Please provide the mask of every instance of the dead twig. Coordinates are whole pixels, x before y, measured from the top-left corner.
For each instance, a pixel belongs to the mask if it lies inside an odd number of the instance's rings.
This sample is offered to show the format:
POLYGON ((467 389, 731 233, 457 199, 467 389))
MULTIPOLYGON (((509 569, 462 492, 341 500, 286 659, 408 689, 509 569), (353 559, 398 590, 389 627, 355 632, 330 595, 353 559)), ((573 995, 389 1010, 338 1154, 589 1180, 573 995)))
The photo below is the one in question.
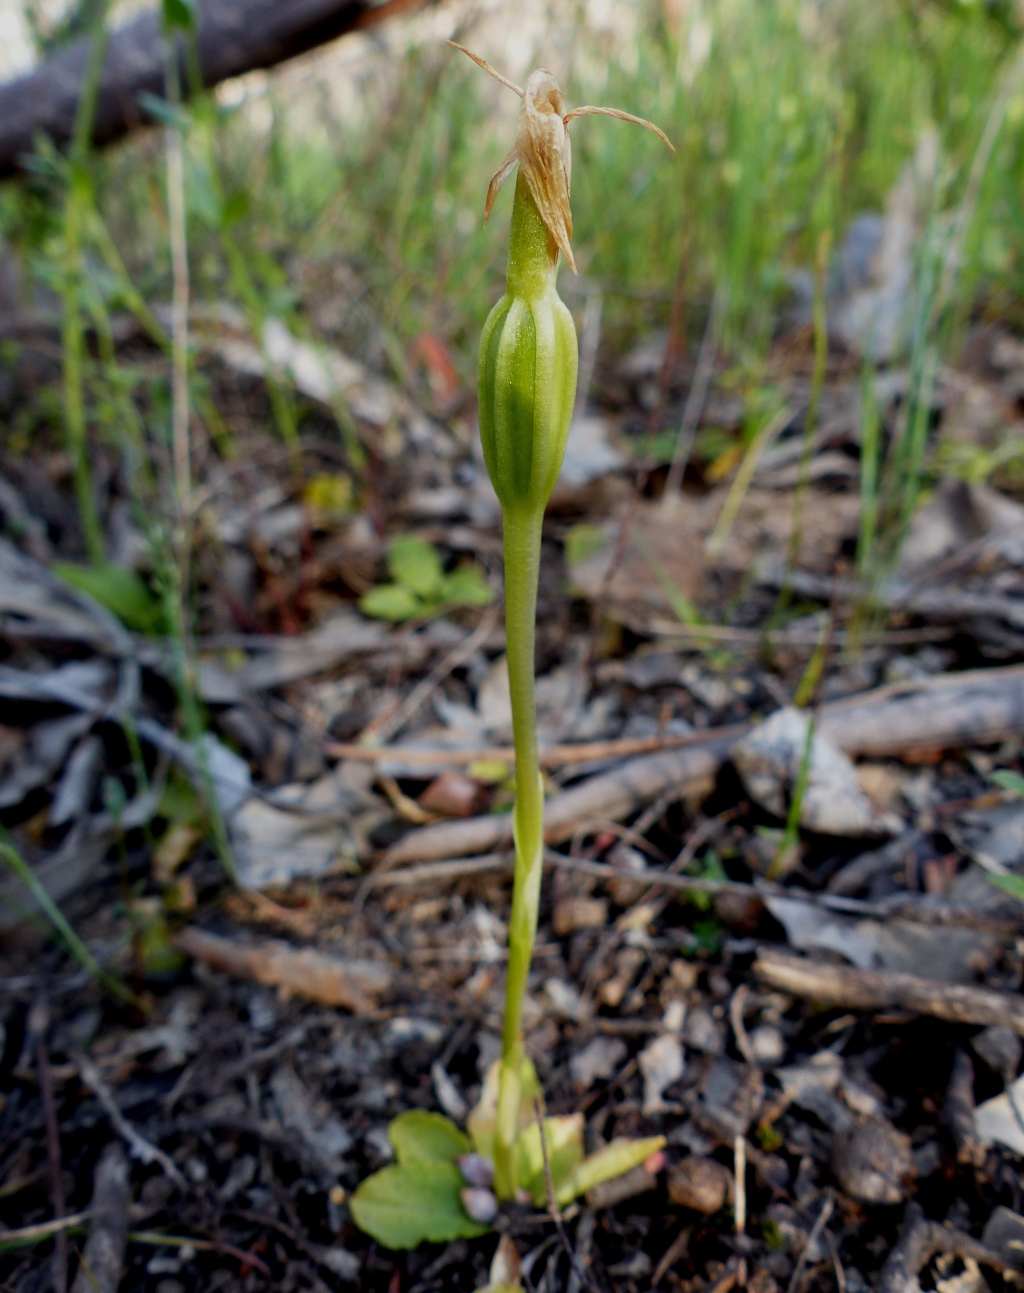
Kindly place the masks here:
POLYGON ((534 1096, 534 1113, 538 1128, 543 1162, 548 1213, 554 1225, 562 1247, 569 1259, 573 1271, 577 1273, 581 1282, 585 1282, 585 1275, 577 1271, 575 1254, 567 1236, 555 1193, 544 1121, 544 1112, 540 1097, 534 1096))
POLYGON ((974 1120, 974 1071, 970 1057, 964 1050, 958 1049, 955 1055, 944 1103, 944 1118, 953 1138, 959 1162, 979 1168, 985 1163, 985 1149, 978 1137, 974 1120))
POLYGON ((348 1009, 356 1013, 367 1013, 376 1008, 375 999, 390 987, 393 975, 387 966, 370 961, 341 959, 309 948, 298 949, 283 941, 271 940, 247 944, 189 927, 180 931, 173 940, 178 949, 223 973, 277 987, 297 996, 348 1009))
POLYGON ((760 948, 753 969, 758 978, 781 991, 831 1006, 863 1010, 901 1009, 954 1022, 980 1025, 1003 1024, 1024 1036, 1024 1001, 1019 996, 991 989, 938 982, 907 973, 870 971, 833 963, 803 958, 775 948, 760 948))
POLYGON ((65 1215, 58 1219, 13 1229, 0 1231, 0 1252, 8 1251, 33 1245, 49 1238, 83 1226, 89 1219, 92 1213, 88 1210, 65 1215))
MULTIPOLYGON (((514 763, 514 749, 503 746, 441 750, 377 746, 335 742, 324 745, 325 752, 332 757, 370 763, 392 762, 429 769, 455 764, 465 766, 480 761, 514 763)), ((708 738, 706 731, 681 734, 567 744, 540 749, 539 756, 540 765, 550 770, 612 759, 620 759, 704 743, 708 738)), ((736 727, 739 735, 745 728, 736 727)))
POLYGON ((651 1284, 652 1288, 657 1286, 675 1263, 685 1256, 688 1251, 692 1231, 692 1227, 687 1226, 682 1228, 680 1232, 658 1262, 652 1277, 651 1284))
POLYGON ((130 1200, 130 1178, 127 1158, 120 1145, 115 1142, 107 1146, 99 1159, 94 1178, 90 1231, 82 1254, 81 1263, 72 1287, 72 1293, 116 1293, 120 1283, 127 1237, 130 1200))
MULTIPOLYGON (((821 707, 816 728, 821 734, 849 755, 894 756, 918 749, 963 748, 992 742, 1024 730, 1024 665, 973 671, 884 688, 821 707)), ((546 805, 546 839, 552 844, 571 837, 580 826, 594 820, 623 820, 674 787, 684 796, 695 795, 710 787, 733 745, 749 728, 738 725, 698 735, 687 745, 631 759, 609 772, 596 775, 550 798, 546 805)), ((512 845, 511 815, 472 818, 425 827, 406 836, 384 856, 384 867, 493 853, 512 845)))
POLYGON ((788 1287, 788 1293, 800 1293, 802 1287, 804 1274, 809 1255, 816 1245, 829 1219, 834 1208, 834 1195, 828 1193, 803 1247, 788 1287))
POLYGON ((97 1099, 118 1135, 125 1141, 131 1154, 145 1165, 157 1164, 181 1192, 187 1192, 188 1187, 181 1172, 167 1154, 142 1136, 126 1119, 118 1106, 111 1090, 102 1077, 96 1065, 85 1054, 77 1053, 72 1057, 82 1080, 97 1099))
MULTIPOLYGON (((55 1220, 60 1220, 65 1212, 65 1198, 60 1137, 53 1081, 46 1040, 46 1034, 49 1021, 49 1010, 45 1000, 39 999, 30 1013, 29 1027, 35 1035, 36 1063, 46 1134, 47 1159, 51 1198, 55 1220)), ((66 1231, 60 1230, 55 1233, 54 1251, 52 1257, 54 1293, 65 1293, 67 1286, 67 1266, 68 1252, 66 1231)))

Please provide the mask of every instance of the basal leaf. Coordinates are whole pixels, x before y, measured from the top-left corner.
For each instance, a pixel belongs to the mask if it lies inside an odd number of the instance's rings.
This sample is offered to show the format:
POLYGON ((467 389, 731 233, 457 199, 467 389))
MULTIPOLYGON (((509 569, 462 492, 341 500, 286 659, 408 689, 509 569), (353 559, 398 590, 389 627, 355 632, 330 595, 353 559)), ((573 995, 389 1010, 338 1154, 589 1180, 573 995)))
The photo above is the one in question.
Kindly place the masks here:
POLYGON ((644 1163, 648 1157, 664 1147, 666 1138, 660 1136, 637 1140, 622 1138, 614 1140, 579 1163, 566 1182, 556 1189, 556 1198, 559 1205, 564 1205, 581 1196, 598 1184, 621 1176, 644 1163))
MULTIPOLYGON (((572 1115, 544 1118, 544 1133, 551 1176, 556 1198, 560 1189, 571 1177, 574 1170, 582 1161, 584 1152, 583 1136, 584 1120, 581 1112, 572 1115)), ((540 1128, 535 1121, 521 1131, 516 1143, 518 1184, 528 1192, 536 1206, 543 1207, 547 1201, 547 1184, 540 1128)))
POLYGON ((417 1162, 451 1162, 456 1156, 469 1153, 472 1148, 469 1138, 449 1119, 437 1113, 415 1109, 404 1112, 391 1122, 388 1129, 388 1136, 400 1165, 417 1162))
POLYGON ((385 584, 371 588, 360 598, 359 609, 367 616, 398 622, 413 618, 424 610, 423 603, 407 588, 398 584, 385 584))
POLYGON ((433 545, 413 535, 406 535, 395 539, 390 546, 388 554, 388 567, 394 580, 424 600, 435 601, 439 599, 444 579, 444 573, 438 552, 433 545))
MULTIPOLYGON (((476 1152, 493 1160, 494 1156, 494 1131, 496 1123, 501 1061, 495 1061, 488 1070, 478 1102, 467 1119, 467 1127, 476 1152)), ((518 1127, 521 1131, 535 1122, 534 1101, 542 1093, 533 1063, 528 1057, 524 1057, 520 1071, 521 1092, 518 1127)))
POLYGON ((114 614, 130 630, 146 634, 157 634, 164 630, 165 618, 161 604, 138 574, 132 570, 112 565, 93 566, 70 563, 55 563, 52 569, 66 583, 77 590, 86 593, 114 614))
POLYGON ((449 575, 444 578, 441 596, 444 603, 454 606, 472 606, 477 607, 489 605, 494 599, 494 592, 487 583, 480 568, 474 565, 463 565, 458 567, 449 575))
POLYGON ((414 1248, 423 1242, 447 1242, 460 1238, 472 1238, 487 1233, 488 1227, 471 1220, 462 1208, 459 1192, 463 1185, 461 1174, 452 1162, 418 1161, 388 1167, 363 1181, 351 1198, 351 1215, 362 1230, 387 1247, 394 1249, 414 1248))

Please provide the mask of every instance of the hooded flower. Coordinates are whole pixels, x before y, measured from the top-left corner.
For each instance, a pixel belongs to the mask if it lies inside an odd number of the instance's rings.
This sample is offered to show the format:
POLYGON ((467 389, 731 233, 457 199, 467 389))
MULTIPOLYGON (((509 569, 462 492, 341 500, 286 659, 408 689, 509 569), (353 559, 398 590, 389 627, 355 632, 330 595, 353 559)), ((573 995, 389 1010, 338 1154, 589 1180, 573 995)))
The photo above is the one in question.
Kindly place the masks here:
POLYGON ((652 123, 617 109, 585 105, 567 112, 564 97, 554 76, 544 68, 532 72, 524 90, 500 74, 484 60, 456 42, 449 42, 523 99, 514 144, 489 183, 485 205, 485 221, 489 218, 496 196, 518 164, 553 244, 555 257, 560 250, 575 274, 576 268, 571 248, 572 220, 570 205, 571 169, 571 148, 568 126, 574 118, 584 115, 606 115, 641 125, 655 133, 674 151, 666 135, 652 123))

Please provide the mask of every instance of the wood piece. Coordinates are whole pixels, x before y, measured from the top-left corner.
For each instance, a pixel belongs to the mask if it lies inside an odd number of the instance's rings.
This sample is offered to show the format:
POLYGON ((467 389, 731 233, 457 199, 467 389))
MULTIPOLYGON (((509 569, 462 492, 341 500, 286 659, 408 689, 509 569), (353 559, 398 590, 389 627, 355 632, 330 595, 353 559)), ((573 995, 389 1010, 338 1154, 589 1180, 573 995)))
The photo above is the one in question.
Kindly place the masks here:
MULTIPOLYGON (((941 676, 918 683, 889 686, 820 708, 817 729, 849 755, 895 756, 920 748, 957 748, 991 742, 1009 734, 1024 732, 1024 665, 941 676)), ((571 837, 585 822, 620 821, 670 789, 689 796, 712 784, 732 745, 749 729, 732 727, 707 733, 699 743, 630 760, 552 797, 545 806, 546 838, 551 844, 571 837)), ((496 852, 511 845, 511 815, 483 817, 425 827, 406 836, 386 853, 382 865, 387 869, 395 866, 496 852)))
POLYGON ((804 958, 782 950, 764 947, 758 950, 753 973, 773 988, 827 1005, 859 1010, 901 1009, 958 1023, 983 1025, 1002 1022, 1024 1036, 1024 998, 992 989, 943 983, 904 973, 861 970, 842 964, 804 958))
POLYGON ((96 1168, 91 1209, 91 1225, 71 1293, 116 1293, 120 1283, 128 1230, 130 1198, 130 1179, 128 1159, 120 1145, 115 1142, 105 1147, 96 1168))
MULTIPOLYGON (((638 810, 671 786, 679 788, 681 794, 697 793, 711 785, 735 737, 736 729, 730 729, 730 736, 713 735, 703 744, 628 761, 610 772, 589 779, 550 798, 545 807, 545 837, 551 844, 570 838, 580 824, 589 821, 618 821, 638 810)), ((482 817, 425 827, 405 837, 384 856, 386 866, 496 852, 512 846, 511 815, 482 817)))
POLYGON ((955 1055, 944 1103, 944 1119, 950 1131, 957 1150, 957 1158, 960 1163, 980 1168, 985 1163, 985 1149, 978 1137, 974 1119, 974 1070, 969 1055, 959 1048, 955 1055))
POLYGON ((919 1204, 912 1202, 907 1205, 902 1234, 883 1265, 875 1287, 876 1293, 904 1293, 916 1283, 915 1278, 929 1260, 938 1253, 951 1253, 963 1258, 971 1258, 978 1263, 1002 1272, 1009 1272, 1014 1269, 997 1254, 969 1236, 936 1222, 927 1220, 919 1204))
MULTIPOLYGON (((619 760, 641 755, 705 744, 709 738, 707 733, 692 732, 681 734, 564 744, 540 748, 538 755, 540 766, 553 770, 585 763, 619 760)), ((392 762, 410 766, 421 766, 424 770, 451 765, 468 765, 482 760, 514 764, 515 754, 512 746, 486 746, 464 749, 420 749, 413 747, 388 747, 335 742, 324 745, 325 752, 332 757, 370 763, 392 762)), ((734 730, 738 737, 748 730, 746 725, 737 725, 734 730)), ((727 731, 721 730, 716 735, 728 735, 727 731)))
POLYGON ((376 1008, 376 998, 385 992, 393 980, 389 967, 370 961, 341 959, 309 948, 296 948, 282 941, 274 940, 245 943, 189 927, 179 932, 174 941, 178 949, 223 973, 277 987, 290 994, 366 1014, 376 1008))
MULTIPOLYGON (((254 69, 274 66, 346 33, 371 26, 395 14, 419 8, 428 0, 290 0, 202 0, 199 6, 198 59, 203 85, 207 87, 254 69)), ((71 139, 83 79, 91 48, 88 37, 53 55, 27 76, 0 86, 0 179, 15 174, 33 152, 36 135, 46 135, 60 147, 71 139)), ((165 55, 158 11, 149 11, 113 33, 109 40, 97 102, 93 143, 106 145, 149 121, 138 105, 141 94, 164 95, 165 55)), ((191 81, 179 41, 179 82, 187 94, 191 81)))
POLYGON ((853 757, 885 757, 920 749, 962 748, 997 741, 1006 736, 1024 731, 1024 666, 939 675, 922 681, 896 684, 825 706, 819 712, 818 731, 853 757))

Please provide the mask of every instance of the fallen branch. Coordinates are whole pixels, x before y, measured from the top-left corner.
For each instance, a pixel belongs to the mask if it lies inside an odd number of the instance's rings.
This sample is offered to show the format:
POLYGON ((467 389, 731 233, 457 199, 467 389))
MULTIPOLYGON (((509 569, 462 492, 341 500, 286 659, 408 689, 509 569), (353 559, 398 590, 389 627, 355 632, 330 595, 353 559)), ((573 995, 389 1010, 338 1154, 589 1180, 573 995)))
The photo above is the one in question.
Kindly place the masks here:
POLYGON ((308 948, 298 949, 282 941, 243 943, 193 928, 186 928, 177 934, 174 941, 177 948, 219 972, 276 987, 289 994, 360 1013, 368 1013, 376 1007, 375 999, 385 992, 393 981, 388 967, 369 961, 345 960, 308 948))
MULTIPOLYGON (((418 8, 430 0, 288 0, 203 0, 199 7, 197 50, 201 82, 206 88, 250 70, 276 65, 348 32, 369 27, 394 14, 418 8)), ((51 57, 30 74, 0 87, 0 179, 23 169, 39 135, 46 135, 59 147, 71 140, 91 42, 84 38, 51 57)), ((92 140, 97 146, 107 144, 148 122, 138 104, 141 94, 164 96, 165 56, 159 13, 151 10, 114 32, 109 40, 98 97, 92 140)), ((185 94, 191 90, 191 78, 179 45, 179 80, 185 94)))
MULTIPOLYGON (((1024 666, 950 674, 916 683, 891 686, 821 707, 817 730, 850 756, 894 756, 920 749, 960 748, 987 743, 1024 731, 1024 666)), ((569 838, 586 822, 622 820, 671 789, 681 797, 692 796, 711 786, 732 745, 749 729, 734 726, 704 734, 686 746, 636 758, 551 797, 546 803, 546 839, 552 844, 569 838)), ((481 817, 429 826, 408 834, 385 854, 382 865, 385 869, 408 864, 494 853, 511 846, 511 816, 481 817)))
MULTIPOLYGON (((543 748, 538 753, 540 765, 550 770, 586 763, 629 758, 639 755, 678 749, 707 743, 709 733, 697 731, 683 734, 564 744, 543 748)), ((507 746, 480 747, 448 750, 377 746, 338 742, 325 744, 324 750, 328 755, 337 759, 373 763, 393 762, 411 766, 421 766, 425 769, 487 761, 514 763, 514 750, 507 746)), ((729 730, 734 730, 737 737, 747 730, 745 725, 738 725, 733 729, 719 731, 716 736, 727 736, 729 730)))
POLYGON ((773 948, 760 948, 753 967, 756 976, 773 988, 826 1005, 858 1010, 901 1009, 958 1023, 981 1025, 1001 1024, 1024 1036, 1024 999, 1016 995, 986 988, 948 984, 905 973, 861 970, 842 964, 809 959, 773 948))
MULTIPOLYGON (((710 790, 718 771, 740 729, 730 728, 727 736, 712 734, 704 743, 627 762, 608 773, 596 776, 550 798, 545 806, 545 837, 550 844, 572 837, 580 823, 595 820, 618 821, 638 810, 670 787, 675 787, 681 797, 710 790)), ((403 838, 386 854, 381 866, 388 868, 409 863, 496 852, 512 846, 511 815, 472 818, 425 827, 403 838)))

